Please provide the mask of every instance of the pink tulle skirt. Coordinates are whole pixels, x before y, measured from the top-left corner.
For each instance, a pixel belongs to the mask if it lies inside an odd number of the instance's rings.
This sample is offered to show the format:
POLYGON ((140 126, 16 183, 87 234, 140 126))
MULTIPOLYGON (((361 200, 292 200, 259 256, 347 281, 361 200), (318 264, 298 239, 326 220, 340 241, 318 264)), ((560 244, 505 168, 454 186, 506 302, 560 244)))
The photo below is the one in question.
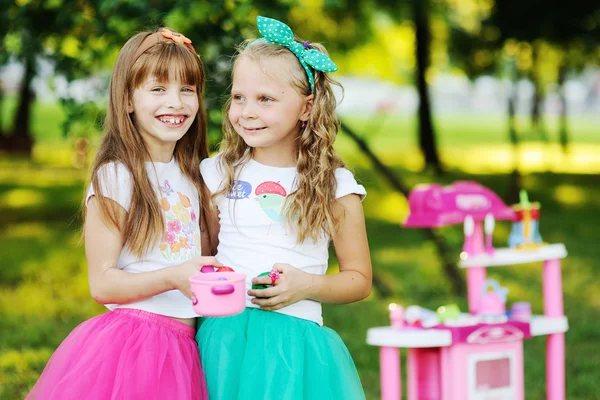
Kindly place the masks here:
POLYGON ((121 399, 133 400, 138 399, 208 399, 207 392, 197 346, 194 340, 195 329, 171 318, 139 310, 129 309, 117 309, 86 321, 75 328, 54 353, 37 382, 26 399, 86 399, 90 400, 121 399))

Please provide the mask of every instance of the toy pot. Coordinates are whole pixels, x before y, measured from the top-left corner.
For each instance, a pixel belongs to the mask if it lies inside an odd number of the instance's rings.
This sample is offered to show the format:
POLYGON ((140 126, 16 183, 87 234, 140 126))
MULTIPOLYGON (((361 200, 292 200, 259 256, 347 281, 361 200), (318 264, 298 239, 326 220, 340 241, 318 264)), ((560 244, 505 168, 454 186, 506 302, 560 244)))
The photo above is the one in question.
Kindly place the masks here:
POLYGON ((215 272, 210 273, 195 275, 189 278, 192 293, 192 302, 194 311, 199 315, 204 316, 229 316, 241 313, 244 309, 246 304, 245 285, 245 274, 234 272, 215 272))
POLYGON ((488 279, 483 289, 478 308, 477 309, 477 314, 482 315, 495 316, 500 315, 504 315, 506 311, 505 309, 506 295, 506 289, 500 288, 496 281, 488 279), (489 292, 488 288, 492 288, 493 290, 489 292))

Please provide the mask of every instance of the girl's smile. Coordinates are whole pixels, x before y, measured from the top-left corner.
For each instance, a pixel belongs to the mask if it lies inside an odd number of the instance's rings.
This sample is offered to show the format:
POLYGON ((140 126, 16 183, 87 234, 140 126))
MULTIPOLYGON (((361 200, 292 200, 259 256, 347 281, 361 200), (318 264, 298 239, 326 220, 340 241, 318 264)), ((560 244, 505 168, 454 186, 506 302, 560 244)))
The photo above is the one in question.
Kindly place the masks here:
POLYGON ((252 134, 260 132, 268 128, 265 127, 254 128, 242 126, 240 125, 246 134, 252 134))
POLYGON ((161 122, 168 127, 177 128, 178 128, 185 125, 185 121, 190 117, 187 115, 165 114, 166 115, 161 115, 157 117, 156 118, 161 122))

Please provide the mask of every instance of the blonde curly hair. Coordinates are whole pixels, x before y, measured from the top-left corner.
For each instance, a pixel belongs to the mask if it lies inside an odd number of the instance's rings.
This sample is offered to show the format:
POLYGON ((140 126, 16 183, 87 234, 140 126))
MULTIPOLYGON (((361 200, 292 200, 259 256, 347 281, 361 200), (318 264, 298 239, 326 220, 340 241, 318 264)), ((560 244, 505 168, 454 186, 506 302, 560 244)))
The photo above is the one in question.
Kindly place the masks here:
MULTIPOLYGON (((335 169, 345 167, 343 162, 333 147, 340 125, 335 112, 337 102, 332 89, 333 84, 341 88, 340 84, 321 71, 314 71, 314 96, 311 114, 304 127, 298 120, 296 141, 297 155, 296 165, 297 173, 297 189, 288 195, 283 210, 288 222, 297 226, 297 240, 299 244, 309 238, 317 242, 324 233, 329 237, 334 236, 339 224, 335 206, 336 184, 335 169)), ((283 73, 300 96, 310 96, 311 92, 306 73, 296 56, 287 48, 262 41, 247 41, 239 47, 233 63, 232 79, 235 78, 235 65, 241 58, 247 58, 255 62, 259 62, 272 59, 286 60, 290 65, 283 73)), ((227 194, 244 166, 252 157, 252 150, 236 132, 229 119, 225 117, 223 121, 223 139, 220 146, 221 156, 219 165, 224 175, 221 189, 214 194, 214 197, 227 194)), ((325 46, 317 43, 310 43, 311 47, 326 54, 325 46)), ((231 104, 231 97, 224 106, 224 116, 228 115, 231 104)), ((303 43, 301 39, 295 38, 298 42, 303 43)))

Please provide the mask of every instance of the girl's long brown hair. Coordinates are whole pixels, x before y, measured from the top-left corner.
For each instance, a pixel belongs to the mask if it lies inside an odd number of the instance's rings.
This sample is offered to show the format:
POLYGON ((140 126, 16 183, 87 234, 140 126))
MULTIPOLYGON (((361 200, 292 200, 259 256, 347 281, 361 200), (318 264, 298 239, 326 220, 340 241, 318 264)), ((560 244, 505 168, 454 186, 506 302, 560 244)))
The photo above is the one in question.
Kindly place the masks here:
POLYGON ((134 54, 142 42, 151 32, 141 32, 130 38, 120 51, 114 67, 109 88, 109 103, 105 125, 105 133, 93 164, 91 183, 99 201, 100 209, 104 219, 115 226, 122 234, 124 246, 128 246, 131 252, 141 257, 144 253, 160 239, 164 231, 164 222, 160 204, 146 169, 145 162, 151 160, 150 153, 135 125, 134 116, 126 112, 134 90, 142 85, 150 75, 160 82, 167 82, 175 76, 188 85, 194 85, 197 90, 199 109, 194 121, 185 135, 176 143, 174 157, 182 172, 194 185, 199 193, 201 209, 200 225, 203 232, 214 222, 206 220, 214 213, 207 212, 211 207, 210 194, 200 173, 199 163, 208 156, 206 117, 203 102, 205 75, 203 64, 199 57, 184 45, 173 42, 161 42, 151 47, 135 60, 134 54), (131 202, 129 211, 123 223, 118 219, 118 205, 102 195, 101 179, 108 179, 99 175, 99 169, 108 163, 119 163, 125 166, 131 175, 131 202))
MULTIPOLYGON (((344 167, 344 163, 334 149, 333 145, 339 129, 339 121, 335 112, 337 103, 331 85, 341 86, 324 72, 314 71, 314 96, 311 114, 305 128, 298 121, 297 150, 297 190, 287 196, 284 212, 289 223, 297 226, 299 244, 310 238, 317 242, 324 232, 329 238, 334 235, 339 225, 339 220, 335 203, 336 183, 335 172, 337 168, 344 167)), ((309 96, 311 92, 307 76, 299 61, 291 51, 279 45, 255 41, 242 44, 234 60, 233 69, 240 58, 247 57, 258 63, 267 63, 274 58, 286 60, 290 67, 285 71, 281 71, 301 96, 309 96)), ((229 191, 242 168, 252 156, 251 150, 237 133, 227 117, 231 103, 230 98, 224 107, 223 140, 220 147, 222 153, 220 166, 224 172, 225 177, 221 189, 212 196, 222 195, 229 191)), ((311 48, 327 53, 325 47, 318 43, 310 43, 311 48)), ((302 43, 301 39, 295 39, 302 43)))

